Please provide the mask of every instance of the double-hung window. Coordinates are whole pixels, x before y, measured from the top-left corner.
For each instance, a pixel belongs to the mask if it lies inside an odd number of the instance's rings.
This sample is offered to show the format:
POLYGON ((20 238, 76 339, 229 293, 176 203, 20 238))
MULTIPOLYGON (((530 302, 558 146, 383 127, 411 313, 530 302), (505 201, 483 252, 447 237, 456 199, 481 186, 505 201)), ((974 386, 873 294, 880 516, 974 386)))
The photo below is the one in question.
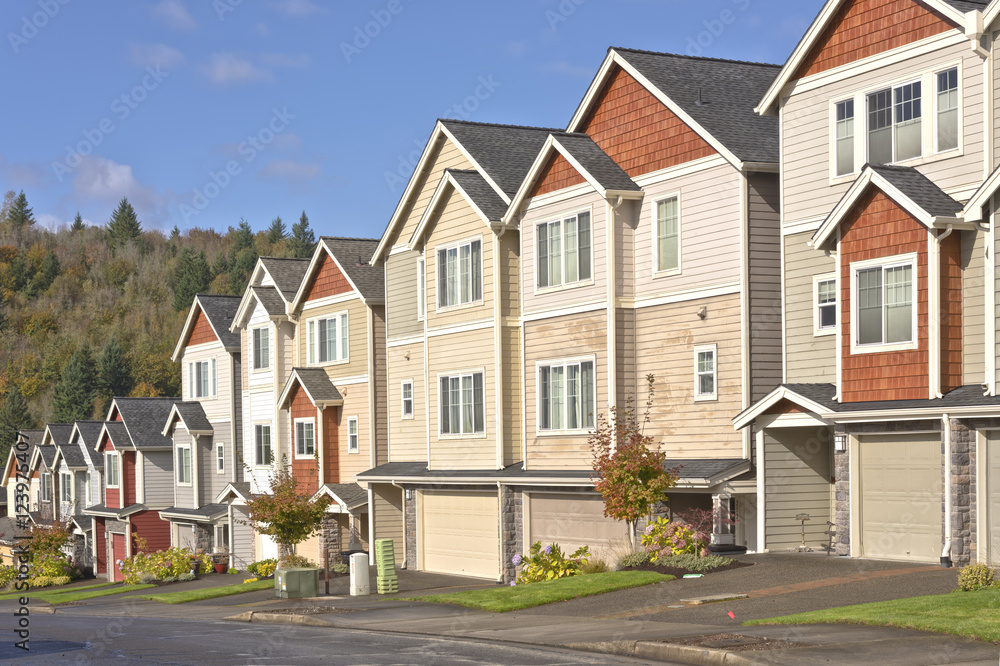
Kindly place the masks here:
POLYGON ((106 486, 109 487, 115 488, 119 487, 119 458, 117 452, 107 452, 105 455, 105 466, 106 486))
POLYGON ((218 443, 216 446, 216 469, 217 473, 224 473, 225 469, 225 449, 223 443, 218 443))
POLYGON ((915 260, 907 258, 878 265, 854 266, 854 282, 852 295, 855 303, 854 314, 855 318, 854 347, 897 345, 909 345, 915 341, 915 316, 914 297, 916 289, 915 278, 915 260))
POLYGON ((482 301, 482 241, 477 239, 449 247, 438 249, 436 253, 437 286, 438 292, 437 300, 438 308, 446 308, 482 301))
POLYGON ((836 176, 849 175, 855 171, 854 162, 854 100, 850 99, 836 103, 836 176))
POLYGON ((72 477, 69 473, 60 473, 60 494, 62 502, 72 502, 72 486, 73 482, 72 477))
POLYGON ((936 147, 938 152, 944 152, 958 148, 959 134, 959 102, 958 69, 953 68, 936 74, 936 110, 937 118, 936 147))
POLYGON ((188 363, 189 397, 194 398, 202 398, 213 397, 217 395, 217 366, 215 358, 210 360, 188 363))
POLYGON ((255 427, 255 464, 259 466, 271 465, 272 460, 271 435, 271 426, 264 424, 257 424, 255 427))
POLYGON ((815 299, 814 322, 815 333, 822 333, 835 332, 836 328, 837 288, 837 282, 835 276, 821 276, 814 278, 814 293, 815 299))
POLYGON ((718 395, 717 352, 717 345, 704 345, 694 347, 695 378, 694 397, 695 401, 716 400, 718 395))
POLYGON ((307 325, 308 349, 308 365, 347 361, 349 357, 349 338, 348 313, 339 313, 327 318, 310 320, 307 325))
POLYGON ((485 433, 484 375, 482 371, 439 377, 440 419, 439 430, 441 435, 478 434, 485 433))
POLYGON ((581 360, 579 361, 564 361, 547 363, 538 367, 538 393, 539 399, 538 430, 543 431, 563 431, 586 430, 594 427, 595 397, 594 360, 581 360))
POLYGON ((52 482, 50 473, 45 472, 40 475, 40 497, 41 501, 51 501, 52 497, 52 490, 51 486, 52 482))
POLYGON ((192 471, 191 448, 190 444, 177 447, 177 483, 180 485, 190 485, 192 482, 192 471))
POLYGON ((260 370, 269 368, 270 362, 270 330, 266 327, 262 327, 252 329, 253 360, 253 370, 260 370))
POLYGON ((350 417, 347 422, 348 426, 348 453, 359 453, 359 440, 358 417, 350 417))
POLYGON ((412 380, 408 380, 401 383, 401 415, 403 419, 413 418, 413 387, 412 380))
POLYGON ((586 281, 592 279, 592 241, 591 216, 590 212, 581 212, 555 220, 536 225, 537 247, 537 288, 546 288, 586 281))
POLYGON ((922 155, 921 128, 922 111, 921 88, 921 81, 916 81, 906 84, 873 92, 867 96, 868 110, 868 161, 877 164, 886 164, 903 161, 918 157, 922 155))
POLYGON ((313 419, 301 420, 295 422, 295 458, 307 458, 315 456, 315 425, 313 419))
POLYGON ((654 203, 654 224, 655 239, 654 249, 655 272, 676 271, 680 269, 680 226, 679 197, 673 196, 654 203))
POLYGON ((417 313, 418 319, 424 319, 426 312, 426 260, 421 256, 417 261, 417 313))

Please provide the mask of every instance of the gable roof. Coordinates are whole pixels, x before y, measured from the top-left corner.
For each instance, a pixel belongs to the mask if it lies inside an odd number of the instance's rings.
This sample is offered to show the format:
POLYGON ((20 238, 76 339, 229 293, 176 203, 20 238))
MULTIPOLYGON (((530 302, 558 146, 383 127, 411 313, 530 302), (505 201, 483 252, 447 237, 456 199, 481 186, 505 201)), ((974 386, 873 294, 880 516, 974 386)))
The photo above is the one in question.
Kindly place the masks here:
MULTIPOLYGON (((777 76, 761 96, 755 110, 760 115, 774 115, 775 107, 783 88, 790 82, 795 73, 817 43, 846 0, 828 0, 799 42, 777 76)), ((960 26, 965 26, 964 12, 983 10, 984 5, 975 0, 919 0, 925 5, 943 15, 960 26)))
POLYGON ((384 269, 371 267, 370 260, 379 242, 379 239, 361 238, 351 238, 324 236, 319 239, 328 249, 335 259, 347 278, 365 300, 383 300, 385 295, 384 269))
POLYGON ((35 445, 40 444, 44 436, 45 430, 43 429, 30 429, 26 430, 19 430, 18 433, 23 439, 31 445, 35 445))
POLYGON ((284 316, 286 313, 286 303, 281 293, 277 288, 270 286, 250 286, 250 291, 269 316, 284 316))
POLYGON ((202 404, 196 401, 188 401, 184 402, 178 402, 173 405, 161 432, 166 436, 170 436, 176 419, 180 419, 187 431, 193 434, 212 434, 214 430, 205 413, 202 404))
POLYGON ((180 398, 129 398, 115 397, 113 403, 121 415, 133 448, 139 450, 147 448, 172 448, 172 440, 163 434, 163 426, 175 403, 180 402, 180 398))
POLYGON ((62 445, 68 443, 73 430, 73 424, 67 423, 59 423, 55 424, 47 424, 43 435, 42 443, 46 445, 62 445))
POLYGON ((280 395, 278 403, 279 408, 283 408, 287 403, 293 387, 297 384, 301 386, 314 406, 343 405, 343 398, 331 381, 325 370, 321 368, 293 368, 280 395))
POLYGON ((294 258, 260 257, 259 262, 267 272, 287 303, 291 303, 301 283, 304 278, 310 262, 310 258, 294 258))
POLYGON ((490 225, 501 222, 507 210, 507 204, 485 180, 478 171, 468 170, 446 169, 426 206, 416 227, 408 242, 411 247, 416 247, 437 216, 451 191, 456 191, 466 201, 485 224, 490 225))
POLYGON ((58 463, 60 459, 65 461, 67 466, 71 469, 86 469, 88 465, 88 461, 82 449, 83 443, 68 443, 57 448, 54 464, 58 463))
POLYGON ((241 303, 241 298, 236 296, 198 294, 194 297, 172 355, 170 359, 176 362, 180 357, 191 334, 196 321, 198 312, 203 313, 219 340, 228 351, 240 350, 240 336, 230 330, 241 303))
POLYGON ((123 422, 117 421, 106 421, 102 427, 102 435, 98 442, 95 446, 95 450, 99 450, 100 442, 106 432, 108 438, 114 446, 115 450, 120 451, 130 449, 134 449, 128 430, 123 422))
POLYGON ((74 422, 73 434, 79 434, 79 438, 87 447, 91 447, 95 446, 99 437, 104 422, 91 420, 79 420, 74 422))
MULTIPOLYGON (((367 491, 356 483, 329 483, 320 487, 312 497, 313 501, 323 495, 329 496, 337 506, 338 511, 331 511, 350 513, 355 509, 366 505, 368 501, 367 491)), ((330 511, 332 506, 326 510, 330 511)))
POLYGON ((227 503, 236 500, 245 502, 251 498, 251 483, 248 481, 242 481, 240 482, 230 482, 220 492, 215 499, 215 503, 227 503))
MULTIPOLYGON (((988 205, 994 195, 1000 187, 1000 166, 998 166, 986 179, 972 196, 966 203, 961 216, 970 221, 978 221, 982 220, 982 211, 983 207, 988 205)), ((998 1, 998 7, 1000 7, 1000 1, 998 1)))

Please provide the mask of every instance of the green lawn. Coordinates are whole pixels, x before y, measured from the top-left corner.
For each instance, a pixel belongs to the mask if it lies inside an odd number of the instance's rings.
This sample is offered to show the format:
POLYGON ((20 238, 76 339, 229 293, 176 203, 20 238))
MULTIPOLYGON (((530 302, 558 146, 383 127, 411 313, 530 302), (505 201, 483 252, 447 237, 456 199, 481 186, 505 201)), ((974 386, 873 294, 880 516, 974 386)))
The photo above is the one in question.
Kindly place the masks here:
MULTIPOLYGON (((40 588, 36 591, 32 590, 26 593, 30 596, 36 596, 43 593, 47 596, 93 589, 112 585, 112 583, 106 582, 92 585, 74 587, 46 588, 40 588)), ((0 600, 6 600, 17 599, 27 594, 24 592, 17 592, 0 595, 0 600)))
POLYGON ((177 592, 142 595, 133 595, 128 598, 137 598, 171 604, 177 604, 238 594, 254 591, 274 588, 274 579, 266 579, 253 582, 217 587, 177 592))
POLYGON ((109 587, 100 585, 100 589, 89 589, 81 591, 73 590, 68 590, 60 592, 42 592, 34 593, 27 595, 32 599, 39 599, 51 604, 68 603, 140 590, 155 586, 151 584, 140 584, 109 587))
POLYGON ((768 624, 794 624, 847 623, 897 627, 943 633, 1000 643, 1000 590, 992 589, 973 592, 957 592, 949 594, 918 597, 850 606, 745 622, 745 626, 768 624))
POLYGON ((673 580, 673 576, 646 571, 618 571, 570 577, 522 585, 498 587, 490 589, 409 598, 408 600, 454 604, 494 612, 508 612, 546 604, 673 580))

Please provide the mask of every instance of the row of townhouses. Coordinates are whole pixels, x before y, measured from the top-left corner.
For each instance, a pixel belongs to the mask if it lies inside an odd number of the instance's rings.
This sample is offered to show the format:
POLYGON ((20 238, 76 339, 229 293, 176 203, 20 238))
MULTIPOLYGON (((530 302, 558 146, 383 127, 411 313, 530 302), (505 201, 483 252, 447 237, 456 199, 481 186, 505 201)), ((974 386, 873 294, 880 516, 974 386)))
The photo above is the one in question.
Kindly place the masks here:
POLYGON ((634 397, 644 403, 649 373, 657 390, 646 432, 661 444, 680 476, 664 510, 713 509, 715 544, 762 552, 831 544, 838 555, 932 562, 1000 561, 1000 398, 997 394, 1000 318, 994 225, 1000 179, 1000 1, 972 0, 829 0, 784 66, 611 48, 565 128, 539 128, 439 120, 381 239, 321 238, 311 260, 260 258, 242 297, 196 296, 173 355, 184 376, 181 398, 116 398, 104 422, 78 422, 31 433, 32 511, 74 520, 81 554, 101 574, 118 575, 113 563, 135 552, 138 537, 150 547, 185 546, 229 553, 234 566, 278 554, 274 543, 247 526, 246 500, 265 491, 274 464, 287 460, 304 491, 333 499, 321 532, 298 549, 313 561, 324 551, 367 549, 372 538, 393 538, 400 564, 422 570, 510 580, 512 555, 538 540, 600 551, 625 538, 624 524, 607 519, 593 486, 588 438, 598 416, 634 397))

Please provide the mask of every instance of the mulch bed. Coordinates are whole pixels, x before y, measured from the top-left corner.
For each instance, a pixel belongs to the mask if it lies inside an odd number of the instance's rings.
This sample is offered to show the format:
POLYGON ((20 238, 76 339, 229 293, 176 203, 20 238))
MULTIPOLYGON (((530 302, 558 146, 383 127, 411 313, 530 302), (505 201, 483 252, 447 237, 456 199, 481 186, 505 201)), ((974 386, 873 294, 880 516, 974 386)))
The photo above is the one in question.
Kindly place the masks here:
POLYGON ((732 652, 758 651, 802 647, 807 647, 812 644, 784 640, 724 633, 715 635, 673 639, 658 641, 667 644, 722 649, 732 652))
POLYGON ((720 572, 746 567, 753 566, 753 563, 733 560, 730 564, 710 570, 706 572, 699 572, 681 568, 655 565, 651 563, 647 563, 631 569, 636 570, 652 571, 658 573, 671 575, 680 578, 687 574, 703 573, 705 575, 709 575, 720 572))

